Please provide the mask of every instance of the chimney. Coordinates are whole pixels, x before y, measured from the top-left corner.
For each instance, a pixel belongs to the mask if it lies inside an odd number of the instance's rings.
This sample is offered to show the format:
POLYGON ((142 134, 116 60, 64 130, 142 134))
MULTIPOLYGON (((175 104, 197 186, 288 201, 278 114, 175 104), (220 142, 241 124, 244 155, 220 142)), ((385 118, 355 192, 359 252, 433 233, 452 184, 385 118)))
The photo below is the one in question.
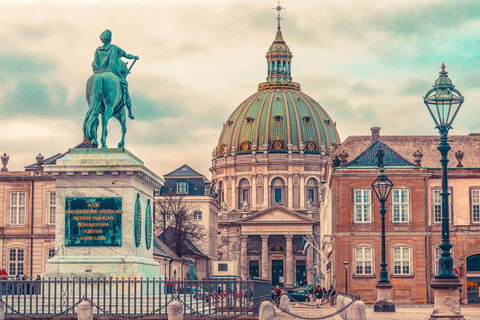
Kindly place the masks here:
POLYGON ((369 128, 371 129, 372 138, 372 142, 374 142, 380 139, 380 131, 381 127, 373 127, 369 128))

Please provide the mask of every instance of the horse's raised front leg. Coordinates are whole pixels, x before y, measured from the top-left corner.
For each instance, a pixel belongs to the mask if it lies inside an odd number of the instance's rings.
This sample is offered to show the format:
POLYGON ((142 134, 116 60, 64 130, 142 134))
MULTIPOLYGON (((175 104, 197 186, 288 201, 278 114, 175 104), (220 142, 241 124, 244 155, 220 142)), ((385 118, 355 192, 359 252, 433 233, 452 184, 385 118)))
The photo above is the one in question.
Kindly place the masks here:
POLYGON ((115 117, 119 122, 121 126, 122 138, 118 145, 118 148, 123 148, 125 144, 125 135, 127 131, 126 122, 125 111, 123 107, 119 113, 115 115, 115 117))
POLYGON ((105 112, 102 117, 102 136, 101 138, 102 148, 107 148, 106 142, 106 138, 108 134, 107 125, 108 127, 108 122, 112 115, 113 111, 113 107, 111 103, 107 103, 107 101, 104 101, 105 105, 105 112))

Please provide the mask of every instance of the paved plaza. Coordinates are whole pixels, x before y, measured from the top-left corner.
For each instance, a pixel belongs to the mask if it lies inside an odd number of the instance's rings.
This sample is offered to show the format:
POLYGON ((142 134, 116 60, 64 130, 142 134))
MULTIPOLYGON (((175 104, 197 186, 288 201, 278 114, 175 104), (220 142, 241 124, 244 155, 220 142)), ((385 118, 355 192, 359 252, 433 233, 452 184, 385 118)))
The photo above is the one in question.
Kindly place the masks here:
MULTIPOLYGON (((373 305, 367 305, 366 308, 367 319, 378 320, 428 320, 433 310, 433 304, 428 305, 421 305, 397 306, 395 313, 377 313, 373 311, 373 305)), ((313 302, 310 307, 305 304, 291 303, 291 312, 305 317, 315 318, 335 313, 337 308, 327 306, 323 306, 320 308, 316 308, 313 302)), ((462 305, 462 312, 466 320, 480 319, 480 304, 462 305)), ((286 320, 295 319, 294 317, 280 312, 276 308, 275 313, 275 320, 286 320)), ((342 320, 342 318, 338 315, 326 319, 342 320)))

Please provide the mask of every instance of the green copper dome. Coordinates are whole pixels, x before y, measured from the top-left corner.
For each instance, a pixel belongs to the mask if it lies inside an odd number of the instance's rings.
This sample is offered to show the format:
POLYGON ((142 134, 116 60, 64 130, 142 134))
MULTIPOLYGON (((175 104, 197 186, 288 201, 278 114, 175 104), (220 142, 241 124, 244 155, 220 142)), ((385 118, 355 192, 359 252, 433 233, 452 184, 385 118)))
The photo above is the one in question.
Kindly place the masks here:
POLYGON ((258 152, 299 152, 312 153, 329 152, 332 146, 339 144, 340 140, 335 123, 321 106, 310 97, 302 92, 299 83, 292 82, 291 71, 291 63, 292 55, 283 38, 279 27, 274 41, 266 55, 268 66, 267 82, 260 83, 256 92, 239 105, 226 121, 219 139, 216 156, 220 157, 225 155, 258 152))

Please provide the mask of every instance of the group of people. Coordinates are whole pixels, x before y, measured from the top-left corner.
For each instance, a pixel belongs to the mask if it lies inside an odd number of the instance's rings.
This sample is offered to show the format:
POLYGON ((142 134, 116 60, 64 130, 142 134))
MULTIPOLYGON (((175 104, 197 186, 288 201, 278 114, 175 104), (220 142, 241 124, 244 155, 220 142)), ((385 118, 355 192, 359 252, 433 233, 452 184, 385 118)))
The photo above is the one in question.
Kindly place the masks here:
POLYGON ((314 288, 314 292, 316 299, 321 301, 322 305, 325 301, 330 301, 330 306, 333 306, 336 294, 336 292, 332 285, 331 285, 328 291, 324 288, 326 287, 320 288, 322 287, 318 286, 314 288))
POLYGON ((0 280, 4 280, 0 284, 0 290, 2 294, 37 294, 41 293, 41 284, 35 282, 37 281, 41 281, 40 275, 38 275, 34 278, 31 278, 25 275, 21 276, 20 274, 15 276, 2 276, 0 280), (17 284, 16 281, 23 281, 17 284))

